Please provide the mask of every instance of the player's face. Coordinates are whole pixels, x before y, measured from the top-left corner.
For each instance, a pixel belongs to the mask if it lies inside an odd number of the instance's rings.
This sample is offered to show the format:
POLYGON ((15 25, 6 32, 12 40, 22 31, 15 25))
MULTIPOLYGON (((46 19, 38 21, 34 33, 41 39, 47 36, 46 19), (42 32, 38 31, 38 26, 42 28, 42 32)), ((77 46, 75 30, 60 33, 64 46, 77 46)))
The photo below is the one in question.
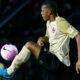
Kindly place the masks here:
POLYGON ((47 5, 42 5, 41 10, 41 15, 44 21, 50 20, 48 19, 50 18, 49 9, 45 6, 47 5))

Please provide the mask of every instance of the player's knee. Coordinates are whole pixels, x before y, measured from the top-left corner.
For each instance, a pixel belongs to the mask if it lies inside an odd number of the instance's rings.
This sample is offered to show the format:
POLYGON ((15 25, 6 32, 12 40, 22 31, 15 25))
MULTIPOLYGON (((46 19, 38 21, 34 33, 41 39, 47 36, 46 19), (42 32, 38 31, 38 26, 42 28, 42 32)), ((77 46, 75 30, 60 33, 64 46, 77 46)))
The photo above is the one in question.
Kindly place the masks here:
POLYGON ((28 42, 24 45, 28 48, 32 48, 30 47, 34 45, 34 43, 32 42, 28 42))

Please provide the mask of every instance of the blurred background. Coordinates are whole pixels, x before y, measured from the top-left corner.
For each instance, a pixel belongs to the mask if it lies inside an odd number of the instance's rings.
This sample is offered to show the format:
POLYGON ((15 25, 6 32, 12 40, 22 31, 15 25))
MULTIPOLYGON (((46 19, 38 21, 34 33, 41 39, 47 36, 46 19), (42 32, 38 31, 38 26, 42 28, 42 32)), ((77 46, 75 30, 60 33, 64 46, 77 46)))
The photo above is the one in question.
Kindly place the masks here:
MULTIPOLYGON (((39 36, 44 36, 46 27, 44 26, 46 26, 46 22, 43 21, 40 12, 41 14, 41 5, 44 1, 48 1, 46 0, 0 0, 0 49, 2 45, 6 43, 11 43, 17 46, 18 50, 20 51, 23 45, 28 41, 32 41, 36 42, 39 36)), ((65 18, 76 28, 80 31, 80 0, 53 0, 57 3, 58 7, 58 12, 59 16, 61 16, 65 18)), ((35 62, 34 58, 30 58, 30 59, 27 63, 22 65, 21 67, 16 73, 12 80, 42 80, 41 77, 40 69, 41 69, 37 63, 35 62)), ((72 67, 71 69, 73 69, 73 75, 75 76, 73 80, 77 80, 80 79, 78 75, 77 77, 74 67, 75 69, 75 63, 77 59, 77 53, 75 40, 71 40, 70 45, 71 49, 70 52, 72 67)), ((7 68, 11 63, 11 62, 8 61, 4 61, 0 56, 0 62, 3 62, 7 68)))

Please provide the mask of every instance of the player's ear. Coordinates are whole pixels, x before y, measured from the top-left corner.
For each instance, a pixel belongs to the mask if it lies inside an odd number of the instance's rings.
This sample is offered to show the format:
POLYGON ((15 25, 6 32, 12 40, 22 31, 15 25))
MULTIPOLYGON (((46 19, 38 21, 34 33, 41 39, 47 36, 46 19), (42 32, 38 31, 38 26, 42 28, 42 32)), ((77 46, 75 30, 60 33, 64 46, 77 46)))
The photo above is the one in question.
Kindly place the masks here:
POLYGON ((51 13, 52 15, 52 10, 50 8, 48 11, 49 16, 51 13))
POLYGON ((49 9, 48 12, 50 15, 53 14, 53 10, 51 9, 49 9))

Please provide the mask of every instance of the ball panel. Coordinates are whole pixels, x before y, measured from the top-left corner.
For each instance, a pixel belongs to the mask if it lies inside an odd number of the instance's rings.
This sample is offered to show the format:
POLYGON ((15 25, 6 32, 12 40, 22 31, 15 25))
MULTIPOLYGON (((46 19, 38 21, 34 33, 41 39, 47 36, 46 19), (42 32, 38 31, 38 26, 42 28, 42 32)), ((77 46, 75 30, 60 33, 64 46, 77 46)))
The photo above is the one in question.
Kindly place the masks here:
POLYGON ((8 52, 6 56, 8 60, 10 60, 14 59, 16 55, 16 51, 14 50, 10 51, 9 54, 8 52))

